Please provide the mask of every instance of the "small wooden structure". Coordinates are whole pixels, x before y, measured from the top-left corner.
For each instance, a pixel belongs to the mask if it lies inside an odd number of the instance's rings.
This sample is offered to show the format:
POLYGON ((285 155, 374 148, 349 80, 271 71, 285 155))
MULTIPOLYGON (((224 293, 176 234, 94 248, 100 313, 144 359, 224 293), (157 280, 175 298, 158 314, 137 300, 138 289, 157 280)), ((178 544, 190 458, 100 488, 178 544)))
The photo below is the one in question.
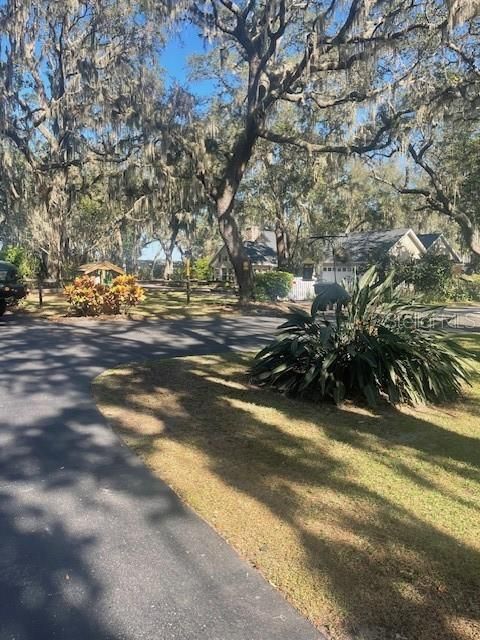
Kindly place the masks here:
POLYGON ((107 261, 101 261, 103 262, 89 263, 80 266, 78 270, 84 275, 93 275, 97 279, 98 277, 98 282, 102 284, 105 282, 109 273, 112 273, 116 275, 125 275, 125 270, 107 261))

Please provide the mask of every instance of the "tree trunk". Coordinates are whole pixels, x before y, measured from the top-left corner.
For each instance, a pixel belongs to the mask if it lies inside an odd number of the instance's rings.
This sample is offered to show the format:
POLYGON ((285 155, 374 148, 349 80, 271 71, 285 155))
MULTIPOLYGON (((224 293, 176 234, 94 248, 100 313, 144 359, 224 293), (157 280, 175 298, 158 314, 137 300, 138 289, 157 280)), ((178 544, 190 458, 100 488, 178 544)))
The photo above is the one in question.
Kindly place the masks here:
POLYGON ((232 265, 234 269, 239 291, 239 299, 242 304, 254 298, 254 276, 251 262, 243 247, 243 243, 234 219, 230 217, 229 221, 219 221, 219 228, 227 250, 232 265))
POLYGON ((165 265, 163 274, 163 278, 167 280, 171 279, 173 275, 173 247, 169 246, 164 250, 165 254, 165 265))
POLYGON ((254 277, 252 265, 244 246, 240 232, 233 213, 236 195, 253 152, 258 135, 258 123, 254 116, 249 116, 244 131, 238 138, 232 155, 226 168, 224 177, 219 190, 215 197, 216 211, 220 233, 224 241, 238 284, 240 302, 245 302, 254 298, 254 277))
POLYGON ((163 275, 164 279, 170 280, 173 275, 174 268, 173 257, 173 253, 175 248, 178 231, 178 227, 173 229, 172 233, 168 242, 164 244, 160 243, 164 252, 165 256, 165 266, 163 275))
POLYGON ((160 253, 158 252, 157 252, 152 261, 151 267, 150 270, 150 278, 153 279, 155 278, 155 272, 156 266, 160 257, 160 253))
POLYGON ((235 219, 231 214, 230 208, 222 212, 221 207, 221 203, 217 203, 217 213, 220 233, 222 237, 234 270, 239 290, 239 294, 240 302, 246 302, 250 300, 254 297, 254 276, 251 262, 245 250, 242 238, 235 219))
POLYGON ((275 231, 277 254, 278 270, 288 270, 290 261, 289 262, 289 258, 288 235, 285 228, 280 219, 276 219, 275 231))
POLYGON ((475 255, 480 256, 479 230, 475 226, 467 215, 463 213, 459 213, 452 216, 459 226, 464 240, 469 248, 475 255))

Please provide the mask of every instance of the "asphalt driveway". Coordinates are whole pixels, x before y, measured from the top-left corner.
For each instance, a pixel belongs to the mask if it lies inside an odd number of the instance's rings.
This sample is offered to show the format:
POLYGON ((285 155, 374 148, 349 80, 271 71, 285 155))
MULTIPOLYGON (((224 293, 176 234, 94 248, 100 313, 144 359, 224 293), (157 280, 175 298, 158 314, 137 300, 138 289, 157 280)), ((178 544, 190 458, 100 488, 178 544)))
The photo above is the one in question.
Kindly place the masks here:
POLYGON ((103 370, 120 363, 153 357, 217 352, 231 348, 253 346, 277 324, 277 320, 240 318, 135 324, 126 322, 61 324, 8 315, 0 320, 0 640, 311 640, 321 637, 272 587, 199 518, 183 506, 169 488, 153 476, 118 439, 94 407, 90 389, 91 379, 103 370))

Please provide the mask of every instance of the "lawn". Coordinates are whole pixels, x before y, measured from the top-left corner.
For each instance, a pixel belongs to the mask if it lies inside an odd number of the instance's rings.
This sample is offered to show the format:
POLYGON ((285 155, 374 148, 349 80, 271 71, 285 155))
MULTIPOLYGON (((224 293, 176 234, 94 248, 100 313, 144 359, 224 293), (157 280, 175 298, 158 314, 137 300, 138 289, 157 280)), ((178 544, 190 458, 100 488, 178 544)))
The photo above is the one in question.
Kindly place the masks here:
MULTIPOLYGON (((182 291, 158 290, 147 290, 145 300, 137 307, 132 310, 129 316, 134 319, 149 319, 162 318, 169 319, 181 316, 216 315, 230 312, 237 308, 237 298, 232 295, 210 293, 192 294, 190 306, 186 304, 186 293, 182 291)), ((37 316, 53 319, 66 316, 68 312, 68 302, 63 293, 45 293, 43 307, 39 307, 37 292, 30 294, 22 306, 24 310, 37 316)))
MULTIPOLYGON (((250 385, 246 373, 249 355, 193 357, 125 366, 104 373, 94 382, 94 392, 100 408, 130 447, 194 509, 216 529, 305 615, 336 639, 375 640, 479 640, 480 636, 480 380, 476 380, 461 403, 440 408, 384 409, 374 412, 347 403, 342 408, 300 402, 250 385)), ((471 335, 463 339, 474 352, 480 354, 480 337, 471 335)))

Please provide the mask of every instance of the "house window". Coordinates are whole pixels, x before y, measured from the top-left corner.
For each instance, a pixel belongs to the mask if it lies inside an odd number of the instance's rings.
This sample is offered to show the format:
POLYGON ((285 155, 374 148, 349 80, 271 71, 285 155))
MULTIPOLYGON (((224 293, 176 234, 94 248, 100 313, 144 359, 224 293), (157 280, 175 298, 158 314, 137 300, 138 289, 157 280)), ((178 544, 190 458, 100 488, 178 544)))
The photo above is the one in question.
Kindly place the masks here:
POLYGON ((333 271, 332 270, 332 267, 328 267, 327 270, 329 272, 333 271))

